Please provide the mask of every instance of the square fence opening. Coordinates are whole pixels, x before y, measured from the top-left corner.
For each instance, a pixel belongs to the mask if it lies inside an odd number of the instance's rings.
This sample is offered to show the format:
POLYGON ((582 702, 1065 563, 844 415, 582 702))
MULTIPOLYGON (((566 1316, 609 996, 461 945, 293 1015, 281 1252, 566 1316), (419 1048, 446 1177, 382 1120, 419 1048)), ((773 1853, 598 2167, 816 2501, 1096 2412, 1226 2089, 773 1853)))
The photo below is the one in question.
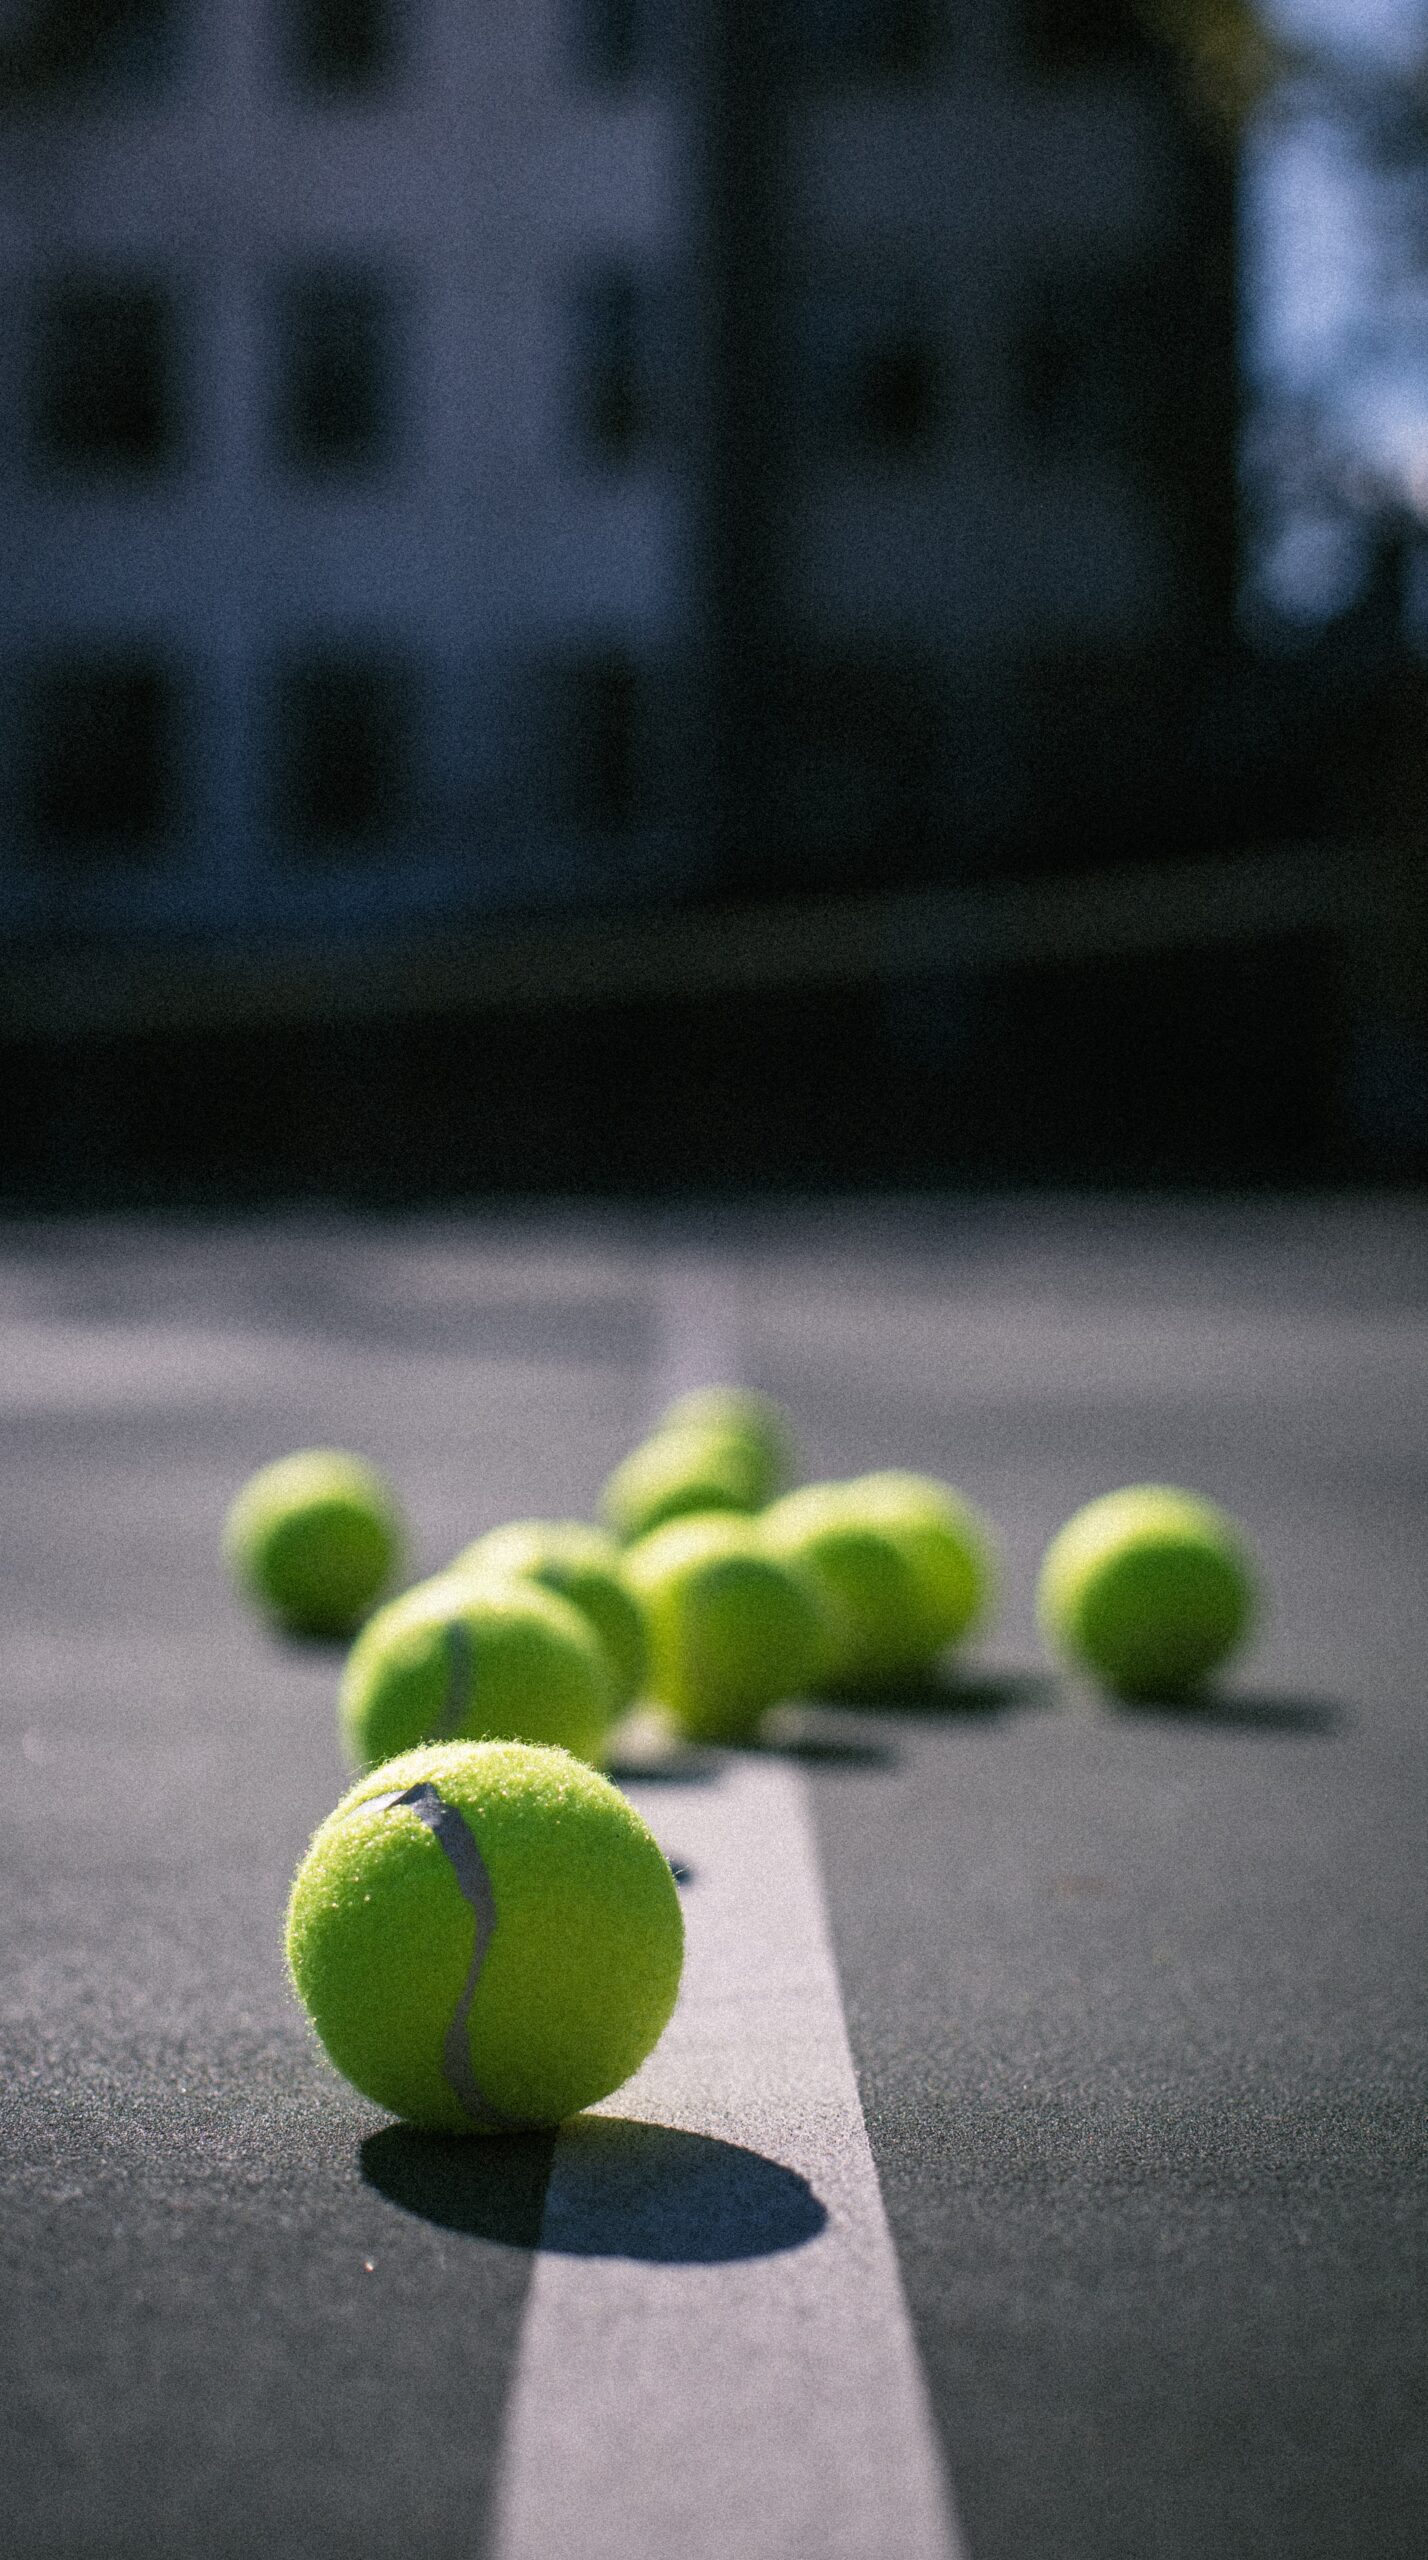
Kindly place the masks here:
POLYGON ((569 0, 569 45, 574 68, 586 79, 610 85, 631 85, 660 71, 665 53, 660 15, 654 0, 569 0))
POLYGON ((394 0, 278 0, 284 12, 283 48, 287 72, 295 85, 314 94, 364 94, 379 90, 391 81, 396 71, 397 33, 394 0))
POLYGON ((276 293, 274 442, 284 468, 306 476, 358 477, 375 472, 389 458, 394 439, 396 410, 394 297, 387 282, 364 271, 316 270, 283 278, 276 293))
POLYGON ((27 839, 43 859, 61 864, 132 863, 153 856, 171 826, 175 812, 179 718, 176 685, 171 671, 150 654, 99 650, 58 656, 33 666, 22 690, 22 785, 27 839))
POLYGON ((1048 275, 1033 282, 1017 349, 1017 372, 1024 420, 1030 440, 1053 452, 1129 454, 1147 422, 1156 368, 1151 361, 1159 325, 1149 274, 1133 269, 1092 274, 1048 275))
POLYGON ((879 287, 859 285, 816 291, 805 302, 803 334, 806 402, 815 445, 829 455, 892 463, 918 460, 935 446, 942 431, 946 394, 946 355, 940 336, 891 281, 879 287))
POLYGON ((639 666, 630 652, 613 648, 568 662, 558 671, 555 691, 556 753, 554 764, 559 793, 558 820, 583 833, 605 837, 629 832, 646 817, 648 800, 643 737, 643 688, 639 666))
POLYGON ((412 703, 409 671, 389 655, 333 648, 286 660, 279 668, 276 682, 275 797, 278 825, 292 848, 310 858, 331 859, 389 844, 410 818, 412 703))
POLYGON ((10 9, 0 21, 0 103, 57 100, 143 90, 160 84, 170 70, 177 50, 182 12, 176 0, 32 0, 32 5, 10 9))
POLYGON ((932 68, 947 48, 942 0, 784 0, 776 22, 776 44, 797 79, 810 83, 873 80, 897 81, 917 78, 932 68))
POLYGON ((863 877, 870 862, 896 862, 925 837, 938 760, 938 726, 934 711, 936 687, 918 665, 895 660, 803 658, 791 672, 797 687, 788 707, 791 795, 787 824, 804 853, 818 857, 824 878, 863 877))
POLYGON ((1148 50, 1147 13, 1135 0, 1020 0, 1020 28, 1023 57, 1034 70, 1067 76, 1143 60, 1148 50))
POLYGON ((570 375, 573 439, 584 456, 614 465, 629 463, 650 452, 659 442, 663 420, 661 300, 650 279, 624 269, 612 268, 590 274, 575 286, 572 305, 570 375))
POLYGON ((40 471, 106 477, 151 476, 175 462, 180 440, 176 306, 172 292, 153 278, 75 274, 56 279, 38 288, 33 335, 30 421, 32 456, 40 471))

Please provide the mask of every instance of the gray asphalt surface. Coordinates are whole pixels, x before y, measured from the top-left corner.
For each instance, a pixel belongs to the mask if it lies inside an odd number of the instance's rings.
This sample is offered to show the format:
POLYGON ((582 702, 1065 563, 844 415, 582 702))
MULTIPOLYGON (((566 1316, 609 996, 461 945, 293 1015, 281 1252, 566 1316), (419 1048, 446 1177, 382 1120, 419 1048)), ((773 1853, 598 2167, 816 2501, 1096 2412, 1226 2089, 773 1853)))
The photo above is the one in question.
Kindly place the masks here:
POLYGON ((1413 1207, 1144 1207, 1071 1203, 771 1210, 688 1220, 588 1215, 17 1227, 0 1237, 0 1530, 5 1558, 0 2026, 0 2450, 6 2548, 31 2556, 479 2553, 540 2222, 548 2145, 483 2150, 479 2188, 443 2147, 392 2130, 326 2073, 284 1991, 277 1940, 290 1871, 338 1788, 331 1655, 275 1646, 230 1601, 214 1564, 218 1522, 242 1475, 285 1446, 346 1441, 390 1468, 409 1498, 421 1566, 510 1515, 579 1510, 647 1417, 666 1264, 693 1257, 737 1303, 745 1373, 792 1404, 814 1473, 907 1462, 952 1476, 1002 1527, 1005 1615, 953 1694, 822 1715, 803 1737, 855 2061, 920 2349, 972 2560, 1418 2554, 1428 2487, 1425 1492, 1428 1488, 1428 1216, 1413 1207), (1144 1475, 1191 1481, 1242 1513, 1263 1554, 1274 1603, 1265 1635, 1216 1708, 1192 1715, 1112 1713, 1046 1674, 1029 1609, 1039 1547, 1077 1500, 1144 1475))

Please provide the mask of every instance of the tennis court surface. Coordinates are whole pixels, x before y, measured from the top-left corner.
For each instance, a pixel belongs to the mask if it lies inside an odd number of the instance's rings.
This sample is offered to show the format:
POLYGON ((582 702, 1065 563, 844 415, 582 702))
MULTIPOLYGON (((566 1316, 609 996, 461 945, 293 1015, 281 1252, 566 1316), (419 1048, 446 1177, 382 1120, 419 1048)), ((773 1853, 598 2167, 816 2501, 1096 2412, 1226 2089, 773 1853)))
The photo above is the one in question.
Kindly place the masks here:
POLYGON ((0 1233, 0 1448, 5 1630, 0 2121, 0 2539, 14 2560, 328 2560, 1134 2560, 1418 2560, 1428 2505, 1428 1211, 1409 1203, 1074 1200, 591 1210, 13 1224, 0 1233), (1006 1566, 1002 1617, 939 1694, 787 1715, 768 1749, 628 1781, 686 1880, 689 1975, 673 2028, 634 2084, 556 2137, 453 2145, 397 2129, 330 2074, 284 1984, 279 1927, 291 1871, 343 1782, 333 1715, 338 1656, 269 1639, 226 1590, 215 1548, 230 1494, 263 1459, 311 1442, 357 1447, 391 1472, 409 1505, 423 1570, 503 1518, 580 1514, 667 1392, 722 1375, 764 1386, 792 1409, 810 1476, 905 1464, 950 1477, 999 1524, 1006 1566), (1242 1516, 1264 1560, 1272 1612, 1216 1702, 1196 1712, 1110 1710, 1049 1671, 1030 1607, 1044 1541, 1082 1499, 1143 1478, 1192 1484, 1242 1516))

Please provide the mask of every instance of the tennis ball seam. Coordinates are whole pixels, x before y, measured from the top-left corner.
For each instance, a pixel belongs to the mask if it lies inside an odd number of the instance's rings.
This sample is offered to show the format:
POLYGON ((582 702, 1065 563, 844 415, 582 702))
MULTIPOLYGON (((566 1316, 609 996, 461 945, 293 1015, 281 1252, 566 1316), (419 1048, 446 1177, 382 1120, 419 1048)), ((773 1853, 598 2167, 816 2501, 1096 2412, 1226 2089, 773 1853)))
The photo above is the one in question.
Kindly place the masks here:
POLYGON ((450 1866, 459 1892, 474 1916, 472 1959, 442 2040, 442 2073, 455 2099, 470 2120, 474 2130, 498 2132, 522 2129, 521 2120, 505 2114, 486 2098, 476 2077, 470 2042, 470 2022, 477 1990, 499 1917, 494 1888, 474 1830, 459 1807, 448 1801, 430 1781, 419 1781, 400 1793, 363 1799, 353 1812, 410 1810, 425 1825, 450 1866))
POLYGON ((359 1784, 314 1835, 290 1895, 285 1937, 292 1982, 332 2063, 370 2101, 420 2126, 479 2139, 500 2138, 504 2127, 553 2126, 608 2095, 646 2059, 676 2002, 683 1934, 680 1896, 658 1841, 624 1794, 567 1751, 506 1741, 456 1742, 414 1749, 359 1784), (386 1809, 399 1793, 427 1787, 457 1810, 477 1840, 493 1889, 500 1926, 481 1930, 486 1957, 476 1976, 474 1914, 446 1852, 410 1802, 389 1820, 386 1809), (452 2036, 444 2060, 456 2066, 460 2095, 444 2067, 443 2045, 469 1975, 478 1982, 469 2015, 469 2060, 480 2094, 470 2089, 452 2036))

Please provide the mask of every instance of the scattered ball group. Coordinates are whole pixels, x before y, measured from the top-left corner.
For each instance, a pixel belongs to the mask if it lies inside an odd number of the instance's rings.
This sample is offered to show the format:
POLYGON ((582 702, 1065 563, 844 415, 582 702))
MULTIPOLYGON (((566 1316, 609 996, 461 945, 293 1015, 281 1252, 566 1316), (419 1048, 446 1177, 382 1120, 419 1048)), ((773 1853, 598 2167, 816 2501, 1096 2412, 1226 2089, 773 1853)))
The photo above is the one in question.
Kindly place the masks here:
MULTIPOLYGON (((339 1686, 338 1728, 358 1780, 317 1833, 293 1885, 286 1937, 291 1976, 330 2058, 361 2092, 415 2124, 454 2132, 550 2125, 618 2088, 650 2051, 675 2005, 683 1947, 679 1898, 669 1866, 635 1809, 604 1773, 621 1718, 643 1701, 692 1744, 749 1745, 777 1703, 807 1695, 913 1698, 930 1690, 943 1657, 992 1616, 999 1578, 995 1538, 966 1497, 931 1477, 900 1469, 796 1487, 794 1440, 782 1409, 750 1390, 715 1385, 679 1399, 609 1476, 598 1503, 603 1522, 518 1520, 479 1536, 438 1573, 399 1591, 408 1545, 398 1498, 370 1464, 342 1450, 300 1451, 260 1470, 232 1503, 223 1542, 233 1580, 272 1625, 291 1636, 352 1640, 339 1686)), ((1055 1656, 1120 1700, 1188 1700, 1244 1640, 1256 1614, 1256 1570, 1239 1526, 1207 1500, 1171 1486, 1126 1487, 1085 1504, 1050 1541, 1037 1585, 1038 1621, 1055 1656)))

